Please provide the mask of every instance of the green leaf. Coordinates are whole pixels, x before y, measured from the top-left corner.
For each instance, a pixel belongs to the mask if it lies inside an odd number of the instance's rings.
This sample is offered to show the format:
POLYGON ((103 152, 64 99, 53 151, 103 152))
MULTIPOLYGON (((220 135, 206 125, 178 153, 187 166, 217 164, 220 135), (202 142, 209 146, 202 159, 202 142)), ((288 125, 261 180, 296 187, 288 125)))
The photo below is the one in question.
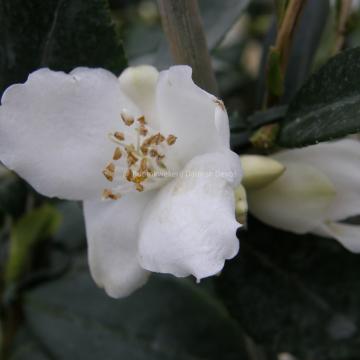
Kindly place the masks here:
POLYGON ((6 264, 5 275, 5 281, 7 284, 11 284, 17 281, 29 268, 34 248, 41 240, 45 239, 55 233, 60 223, 61 218, 56 209, 49 205, 46 204, 41 207, 31 211, 23 216, 13 227, 11 231, 9 258, 6 264))
POLYGON ((339 138, 360 131, 360 55, 360 48, 354 48, 343 52, 333 58, 311 77, 300 90, 290 104, 287 115, 281 125, 281 129, 278 140, 278 144, 285 147, 299 147, 313 144, 323 141, 339 138))
POLYGON ((242 334, 235 322, 230 319, 222 304, 210 296, 208 292, 187 280, 179 280, 173 277, 153 276, 147 285, 128 298, 117 300, 107 297, 101 289, 96 288, 85 267, 62 279, 34 290, 26 296, 25 303, 26 316, 28 323, 34 334, 56 359, 73 359, 78 358, 92 360, 104 359, 149 360, 171 359, 175 360, 220 359, 224 360, 247 359, 243 351, 242 334))
POLYGON ((264 350, 269 359, 277 359, 279 353, 289 352, 297 359, 358 359, 360 355, 359 337, 360 333, 360 284, 359 280, 360 264, 360 255, 353 254, 344 249, 336 240, 319 238, 312 236, 300 236, 279 231, 261 224, 250 217, 248 233, 241 233, 241 248, 240 255, 226 266, 222 274, 217 280, 217 289, 228 308, 231 315, 238 320, 246 333, 251 337, 258 348, 264 350))
POLYGON ((122 47, 117 38, 105 0, 30 0, 26 1, 18 0, 0 0, 0 21, 2 28, 0 35, 0 93, 12 83, 25 81, 29 73, 40 67, 49 67, 54 70, 69 71, 78 66, 102 67, 112 71, 117 74, 127 65, 122 47))
POLYGON ((15 341, 13 345, 13 350, 8 360, 51 360, 54 359, 46 355, 46 350, 41 347, 33 337, 30 332, 26 328, 22 328, 17 334, 15 341))

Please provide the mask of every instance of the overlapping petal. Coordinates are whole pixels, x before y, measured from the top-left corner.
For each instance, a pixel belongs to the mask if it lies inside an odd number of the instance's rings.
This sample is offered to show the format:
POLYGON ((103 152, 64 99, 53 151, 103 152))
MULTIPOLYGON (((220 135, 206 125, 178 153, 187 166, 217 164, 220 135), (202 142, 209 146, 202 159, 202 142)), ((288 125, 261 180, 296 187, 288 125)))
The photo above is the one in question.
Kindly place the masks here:
POLYGON ((109 295, 116 298, 126 296, 145 283, 149 275, 139 264, 137 256, 138 239, 139 231, 139 224, 145 207, 153 195, 150 191, 142 194, 128 194, 118 201, 84 201, 84 208, 88 246, 88 254, 91 273, 98 286, 103 287, 109 295))
POLYGON ((106 70, 79 68, 68 74, 41 69, 31 74, 25 84, 16 84, 7 89, 3 96, 0 111, 0 160, 8 167, 27 180, 37 191, 45 195, 78 200, 95 198, 99 198, 106 183, 102 173, 102 169, 113 153, 113 146, 108 139, 108 133, 121 127, 120 114, 123 108, 131 109, 134 113, 139 114, 139 110, 122 92, 117 78, 106 70))
POLYGON ((224 265, 224 261, 233 257, 238 251, 239 245, 235 230, 240 226, 235 220, 234 207, 234 185, 239 183, 241 173, 238 157, 233 153, 228 151, 221 153, 213 153, 196 157, 188 163, 182 174, 163 188, 149 204, 145 211, 141 227, 139 246, 139 256, 141 265, 148 270, 165 273, 171 273, 177 276, 186 276, 192 274, 198 279, 213 275, 220 271, 224 265))
POLYGON ((120 86, 123 91, 139 108, 145 116, 148 123, 155 128, 159 128, 159 124, 157 119, 156 106, 156 89, 159 73, 153 66, 143 65, 142 66, 130 67, 123 71, 119 78, 120 86))
POLYGON ((305 233, 310 231, 318 226, 325 220, 327 210, 334 200, 336 194, 335 189, 330 179, 315 167, 302 163, 293 162, 295 163, 285 162, 286 171, 276 180, 266 187, 248 192, 248 199, 250 212, 265 223, 278 228, 297 233, 305 233))

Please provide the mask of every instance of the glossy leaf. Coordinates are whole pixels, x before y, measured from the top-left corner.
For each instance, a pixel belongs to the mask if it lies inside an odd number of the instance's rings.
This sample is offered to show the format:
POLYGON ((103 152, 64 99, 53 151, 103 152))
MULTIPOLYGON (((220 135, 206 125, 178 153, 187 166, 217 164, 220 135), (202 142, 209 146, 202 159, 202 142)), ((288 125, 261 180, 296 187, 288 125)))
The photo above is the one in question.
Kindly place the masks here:
POLYGON ((61 218, 58 212, 54 208, 46 204, 41 207, 33 210, 25 214, 13 227, 11 231, 9 258, 6 264, 5 275, 5 281, 10 284, 16 281, 28 270, 35 245, 44 239, 55 233, 60 223, 61 218))
POLYGON ((111 22, 110 14, 105 0, 74 0, 70 1, 62 0, 30 0, 26 1, 16 0, 0 0, 0 21, 2 29, 0 35, 0 93, 12 83, 25 81, 29 73, 40 67, 49 67, 54 70, 68 71, 78 66, 103 67, 119 74, 126 65, 124 53, 111 22))
POLYGON ((66 359, 85 358, 89 360, 103 358, 109 360, 122 358, 128 360, 142 360, 179 359, 183 360, 210 359, 247 359, 247 355, 243 352, 242 334, 237 326, 229 317, 222 305, 199 287, 186 280, 179 280, 172 277, 154 276, 146 286, 128 298, 117 300, 107 297, 102 290, 98 290, 84 268, 63 279, 33 291, 26 297, 25 308, 29 326, 37 337, 57 360, 66 359))
POLYGON ((278 140, 278 144, 285 147, 299 147, 346 136, 346 135, 360 131, 360 89, 359 85, 360 71, 360 48, 354 48, 341 53, 330 60, 307 81, 290 104, 287 114, 282 124, 278 140))
POLYGON ((299 236, 275 230, 250 219, 248 233, 241 233, 242 249, 239 256, 227 266, 218 281, 218 291, 227 305, 230 312, 241 324, 245 332, 252 338, 258 349, 263 349, 270 359, 276 359, 280 353, 290 353, 297 359, 357 359, 360 355, 360 312, 358 304, 360 300, 360 284, 358 278, 360 267, 360 256, 349 252, 333 239, 324 239, 313 236, 299 236))
POLYGON ((51 356, 47 354, 46 350, 36 340, 29 331, 28 329, 22 328, 18 333, 14 342, 13 347, 12 345, 13 350, 11 354, 8 358, 11 360, 52 360, 51 356))

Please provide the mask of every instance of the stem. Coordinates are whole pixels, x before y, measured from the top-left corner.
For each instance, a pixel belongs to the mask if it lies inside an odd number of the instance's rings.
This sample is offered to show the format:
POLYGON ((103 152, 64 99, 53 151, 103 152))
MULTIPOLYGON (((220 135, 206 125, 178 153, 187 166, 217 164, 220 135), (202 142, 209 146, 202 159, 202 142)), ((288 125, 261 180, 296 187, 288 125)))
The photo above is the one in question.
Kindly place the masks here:
POLYGON ((218 93, 218 89, 214 73, 212 68, 210 55, 207 47, 206 40, 203 28, 197 0, 158 0, 159 7, 164 31, 167 37, 171 52, 174 60, 176 64, 185 64, 191 66, 193 70, 193 79, 196 84, 207 91, 216 95, 218 93))
POLYGON ((333 55, 334 55, 340 51, 343 47, 345 39, 346 29, 347 22, 350 14, 352 2, 352 0, 342 0, 340 3, 340 7, 339 11, 338 18, 336 33, 336 37, 335 44, 333 50, 333 55))
POLYGON ((284 18, 279 28, 275 44, 275 49, 279 52, 281 60, 281 69, 284 76, 287 65, 290 51, 291 47, 291 43, 294 31, 298 20, 306 0, 290 0, 285 13, 284 18))
MULTIPOLYGON (((281 86, 278 83, 278 88, 283 88, 288 61, 291 48, 291 44, 294 32, 302 10, 307 0, 290 0, 288 4, 282 21, 279 27, 274 47, 270 48, 270 52, 279 56, 279 61, 277 69, 279 70, 279 75, 278 80, 281 86)), ((279 124, 269 124, 271 125, 266 125, 259 129, 250 139, 251 143, 256 147, 264 149, 268 149, 272 147, 276 139, 279 128, 279 124)), ((267 108, 276 104, 279 100, 282 94, 275 95, 271 93, 269 83, 264 103, 264 107, 267 108)), ((269 69, 269 63, 267 68, 269 69)))

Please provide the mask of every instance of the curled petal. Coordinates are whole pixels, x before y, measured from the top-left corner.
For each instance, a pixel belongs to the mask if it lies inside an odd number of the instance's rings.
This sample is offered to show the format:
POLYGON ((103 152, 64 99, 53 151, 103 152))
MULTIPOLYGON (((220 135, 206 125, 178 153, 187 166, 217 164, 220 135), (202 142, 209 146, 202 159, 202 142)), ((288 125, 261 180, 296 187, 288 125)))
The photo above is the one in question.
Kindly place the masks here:
POLYGON ((194 158, 185 168, 182 176, 178 177, 165 186, 149 204, 145 212, 141 226, 139 246, 139 256, 141 265, 148 270, 163 273, 170 273, 181 277, 193 274, 198 280, 217 273, 223 268, 225 260, 231 258, 237 254, 239 245, 236 235, 236 229, 240 226, 235 219, 234 185, 239 183, 240 173, 238 157, 230 152, 226 153, 208 154, 194 158))
POLYGON ((201 154, 218 151, 221 148, 229 146, 229 128, 228 117, 223 104, 212 95, 206 92, 193 83, 191 76, 192 70, 187 66, 175 66, 167 70, 160 73, 159 79, 156 92, 157 112, 159 120, 161 132, 173 134, 177 136, 176 148, 178 153, 181 158, 183 166, 195 156, 201 154))
POLYGON ((120 112, 123 107, 138 111, 127 97, 122 93, 117 78, 109 72, 101 69, 77 68, 70 74, 41 69, 31 74, 26 83, 14 85, 7 89, 2 98, 2 105, 0 109, 0 160, 8 167, 24 178, 39 192, 45 195, 78 200, 101 196, 101 192, 106 183, 101 171, 113 152, 113 145, 109 142, 107 134, 120 126, 120 112))
POLYGON ((98 286, 103 287, 110 296, 117 298, 126 296, 144 284, 147 280, 149 273, 140 266, 137 257, 138 226, 144 208, 153 195, 149 192, 142 194, 129 194, 117 201, 84 201, 84 209, 88 246, 88 254, 91 273, 98 286))
POLYGON ((301 163, 288 163, 286 166, 286 171, 276 180, 266 187, 256 190, 252 190, 248 192, 248 200, 250 212, 266 224, 285 230, 297 233, 306 233, 317 227, 325 220, 326 212, 334 199, 335 195, 335 190, 333 184, 323 173, 312 166, 301 163))

